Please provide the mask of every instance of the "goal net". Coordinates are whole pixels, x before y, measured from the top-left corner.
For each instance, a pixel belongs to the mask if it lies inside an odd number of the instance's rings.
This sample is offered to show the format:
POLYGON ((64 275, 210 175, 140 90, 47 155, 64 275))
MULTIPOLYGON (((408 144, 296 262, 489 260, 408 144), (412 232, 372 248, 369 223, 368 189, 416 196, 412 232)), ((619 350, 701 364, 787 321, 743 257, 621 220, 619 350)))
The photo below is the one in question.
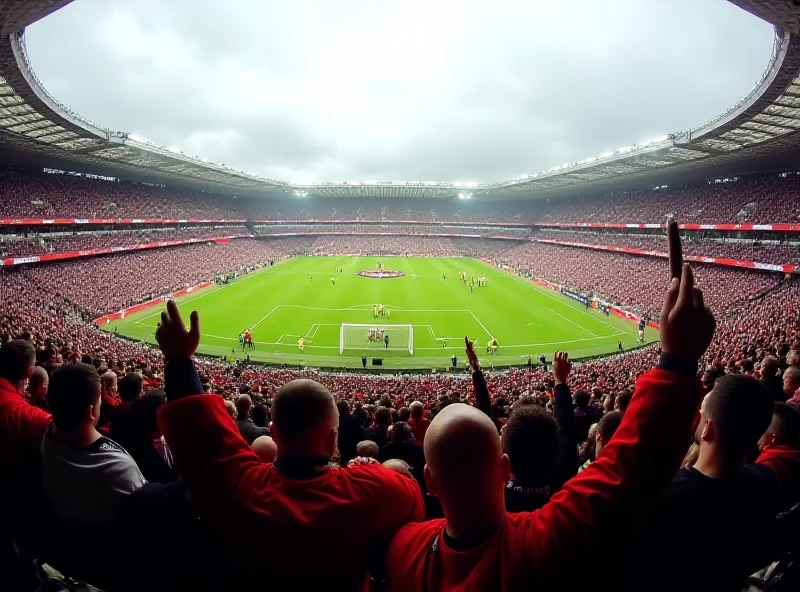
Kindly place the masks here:
POLYGON ((358 350, 371 349, 387 351, 406 351, 413 356, 413 325, 357 324, 340 324, 340 334, 339 355, 346 350, 358 350), (385 341, 388 336, 388 345, 385 341))

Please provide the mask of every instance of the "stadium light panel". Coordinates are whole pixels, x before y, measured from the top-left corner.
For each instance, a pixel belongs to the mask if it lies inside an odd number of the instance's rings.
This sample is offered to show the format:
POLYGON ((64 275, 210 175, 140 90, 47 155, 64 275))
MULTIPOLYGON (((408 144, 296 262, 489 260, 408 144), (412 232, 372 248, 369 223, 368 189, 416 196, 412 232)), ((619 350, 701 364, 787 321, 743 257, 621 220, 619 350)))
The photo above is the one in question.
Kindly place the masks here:
POLYGON ((476 182, 466 182, 465 185, 465 187, 470 188, 476 188, 478 187, 478 183, 476 182))

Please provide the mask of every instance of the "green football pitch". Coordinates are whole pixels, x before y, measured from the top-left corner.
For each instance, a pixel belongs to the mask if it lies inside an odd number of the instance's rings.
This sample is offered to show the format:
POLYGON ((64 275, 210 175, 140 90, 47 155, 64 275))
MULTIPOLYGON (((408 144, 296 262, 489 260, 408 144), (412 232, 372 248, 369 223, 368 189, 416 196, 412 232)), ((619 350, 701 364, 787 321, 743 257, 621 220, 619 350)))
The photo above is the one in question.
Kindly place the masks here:
MULTIPOLYGON (((296 257, 234 280, 231 284, 211 287, 199 293, 190 294, 177 302, 184 315, 193 310, 200 312, 202 337, 199 353, 241 359, 248 354, 253 361, 319 367, 361 368, 361 357, 382 358, 385 369, 424 369, 449 367, 452 354, 458 356, 458 367, 464 368, 464 336, 477 341, 477 351, 485 367, 524 364, 544 352, 550 360, 555 349, 567 350, 574 359, 615 352, 620 341, 626 349, 636 347, 636 324, 613 316, 608 317, 564 296, 477 260, 458 258, 348 257, 296 257), (370 327, 385 328, 395 325, 413 326, 413 356, 408 350, 400 329, 391 329, 391 349, 386 350, 384 342, 368 343, 366 337, 370 327), (378 279, 357 275, 363 271, 376 271, 380 261, 385 269, 404 273, 399 277, 378 279), (487 278, 487 285, 473 290, 459 280, 459 272, 487 278), (247 328, 252 332, 255 349, 242 350, 237 336, 247 328), (348 329, 347 348, 340 354, 340 325, 357 323, 366 327, 348 329), (500 347, 495 355, 486 354, 487 342, 494 336, 500 347), (373 318, 373 307, 381 303, 390 315, 373 318), (297 342, 303 337, 307 346, 302 353, 297 342)), ((152 342, 162 307, 145 310, 103 327, 131 338, 152 342)), ((648 343, 657 339, 657 332, 647 329, 648 343)))

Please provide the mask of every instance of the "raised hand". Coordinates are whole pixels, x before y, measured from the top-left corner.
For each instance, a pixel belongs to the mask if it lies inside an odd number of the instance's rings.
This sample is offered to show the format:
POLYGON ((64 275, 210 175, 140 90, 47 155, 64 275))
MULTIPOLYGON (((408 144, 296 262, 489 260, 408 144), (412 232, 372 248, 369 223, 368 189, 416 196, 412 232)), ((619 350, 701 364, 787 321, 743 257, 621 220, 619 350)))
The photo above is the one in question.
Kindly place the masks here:
POLYGON ((572 368, 572 364, 569 360, 569 356, 567 352, 560 351, 556 351, 554 355, 553 368, 554 379, 556 384, 566 383, 568 377, 572 368))
POLYGON ((678 224, 671 218, 667 224, 669 259, 669 277, 670 281, 674 278, 680 279, 682 274, 683 256, 678 224))
POLYGON ((660 341, 664 353, 695 362, 699 360, 710 344, 716 325, 715 319, 709 307, 705 304, 702 290, 695 287, 693 271, 689 265, 682 263, 682 251, 676 223, 670 220, 668 231, 671 281, 661 313, 659 324, 660 341), (676 275, 676 265, 681 265, 680 276, 676 275))
POLYGON ((187 330, 177 306, 172 299, 167 304, 166 310, 161 313, 161 320, 156 331, 156 339, 167 361, 178 358, 191 358, 198 346, 200 338, 199 314, 194 310, 190 316, 190 329, 187 330))
POLYGON ((478 371, 481 369, 479 361, 477 355, 475 354, 473 345, 469 338, 465 336, 465 350, 469 365, 471 366, 473 371, 478 371))

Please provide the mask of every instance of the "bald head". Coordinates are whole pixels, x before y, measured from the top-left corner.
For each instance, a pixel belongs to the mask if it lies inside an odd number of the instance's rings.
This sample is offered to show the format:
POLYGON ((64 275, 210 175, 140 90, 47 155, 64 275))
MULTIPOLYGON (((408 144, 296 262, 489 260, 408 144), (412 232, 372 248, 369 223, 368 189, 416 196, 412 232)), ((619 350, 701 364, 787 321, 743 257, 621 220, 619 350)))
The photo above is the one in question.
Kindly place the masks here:
POLYGON ((379 454, 379 449, 378 445, 373 441, 369 440, 365 440, 358 443, 356 448, 356 452, 357 456, 362 457, 377 458, 379 454))
POLYGON ((43 401, 46 397, 49 381, 49 377, 45 369, 40 366, 33 367, 33 369, 28 382, 27 390, 32 401, 43 401))
POLYGON ((418 401, 413 401, 409 407, 410 413, 410 417, 417 420, 422 419, 424 411, 424 406, 422 402, 418 401))
POLYGON ((272 434, 280 450, 282 455, 299 456, 331 456, 335 450, 339 416, 334 397, 326 387, 315 381, 307 379, 289 381, 277 390, 271 408, 272 422, 272 434))
POLYGON ((408 463, 400 459, 389 459, 383 463, 383 466, 403 475, 410 478, 413 478, 408 463))
POLYGON ((229 400, 224 400, 224 406, 226 411, 233 419, 237 419, 237 412, 235 404, 229 400))
POLYGON ((444 408, 432 421, 426 433, 424 444, 424 453, 427 463, 424 473, 429 492, 439 498, 446 517, 448 534, 457 537, 485 531, 500 526, 505 518, 504 488, 510 477, 509 458, 502 452, 500 437, 491 419, 477 408, 463 404, 453 404, 444 408), (463 495, 468 490, 470 495, 463 495))
POLYGON ((260 460, 265 463, 272 463, 277 456, 278 450, 277 445, 271 437, 267 436, 260 436, 253 441, 251 447, 260 460))
POLYGON ((439 482, 439 475, 451 482, 477 479, 481 480, 482 468, 498 463, 502 455, 500 438, 494 425, 487 415, 472 406, 461 404, 447 406, 435 417, 427 431, 424 443, 425 458, 432 474, 439 482))

